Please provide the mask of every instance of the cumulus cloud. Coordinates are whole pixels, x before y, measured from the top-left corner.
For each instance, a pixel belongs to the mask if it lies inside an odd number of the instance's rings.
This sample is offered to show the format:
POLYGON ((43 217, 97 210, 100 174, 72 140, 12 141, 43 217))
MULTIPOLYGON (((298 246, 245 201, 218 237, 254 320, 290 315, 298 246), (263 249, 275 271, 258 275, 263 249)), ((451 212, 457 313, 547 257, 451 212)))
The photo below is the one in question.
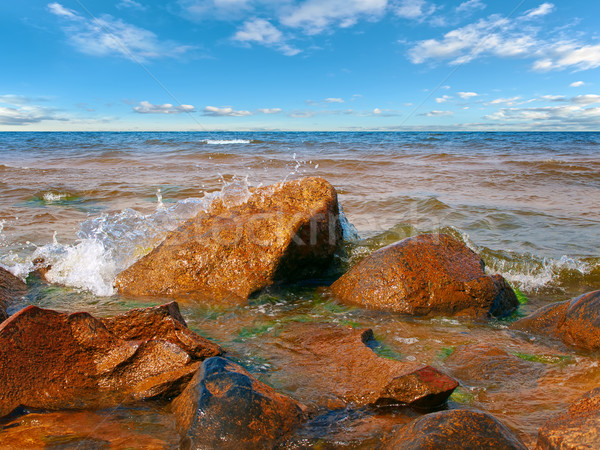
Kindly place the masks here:
POLYGON ((171 104, 153 104, 147 101, 141 101, 138 106, 133 107, 133 110, 138 113, 145 114, 174 114, 195 112, 194 106, 190 105, 183 105, 175 106, 171 104))
POLYGON ((189 51, 195 47, 180 44, 170 41, 160 41, 153 32, 130 24, 106 14, 97 18, 89 19, 70 9, 64 7, 58 3, 50 3, 47 8, 51 13, 61 18, 70 24, 63 29, 70 43, 80 52, 95 56, 119 56, 138 61, 145 61, 151 59, 179 56, 189 51))
POLYGON ((600 103, 600 95, 592 94, 588 94, 586 95, 582 95, 571 98, 571 102, 576 104, 587 105, 591 104, 600 103))
POLYGON ((483 4, 480 0, 468 0, 458 5, 460 6, 456 7, 456 12, 461 13, 465 13, 470 12, 474 10, 481 9, 485 9, 487 5, 483 4))
POLYGON ((327 98, 323 100, 325 101, 323 102, 328 103, 344 103, 344 100, 340 98, 327 98))
POLYGON ((252 112, 245 110, 235 110, 230 107, 223 107, 205 106, 203 115, 207 116, 220 117, 226 116, 233 117, 239 117, 248 116, 252 115, 252 112))
POLYGON ((520 96, 514 96, 516 97, 506 98, 499 98, 486 103, 486 105, 495 105, 499 104, 514 105, 518 100, 522 100, 520 96))
POLYGON ((241 28, 236 32, 232 38, 233 40, 245 43, 254 43, 274 48, 289 56, 294 56, 301 51, 291 46, 286 43, 282 32, 268 21, 260 18, 255 18, 245 22, 241 28))
POLYGON ((584 85, 585 83, 582 81, 577 81, 572 83, 568 86, 573 87, 580 87, 584 85))
POLYGON ((414 19, 421 20, 429 16, 434 13, 436 9, 435 5, 429 3, 424 0, 401 0, 394 9, 395 14, 400 17, 410 19, 414 19))
POLYGON ((452 111, 434 110, 429 112, 420 114, 421 116, 432 117, 451 116, 454 114, 452 111))
POLYGON ((282 112, 282 109, 280 108, 261 108, 257 110, 257 111, 264 114, 277 114, 282 112))
POLYGON ((493 15, 462 27, 449 31, 440 39, 429 39, 417 42, 409 49, 408 56, 413 63, 418 64, 428 61, 448 61, 452 65, 463 64, 487 56, 506 58, 524 58, 533 59, 532 70, 539 71, 559 70, 569 68, 577 70, 586 70, 600 67, 600 45, 587 45, 577 41, 557 38, 544 39, 539 36, 541 28, 532 24, 544 16, 553 12, 555 8, 552 3, 545 3, 514 18, 509 18, 499 15, 493 15))
POLYGON ((364 18, 368 20, 375 20, 381 18, 385 13, 387 5, 387 0, 306 0, 297 7, 290 10, 281 16, 281 23, 286 26, 293 28, 301 28, 308 34, 317 34, 331 29, 331 27, 338 26, 344 28, 350 27, 357 23, 359 19, 364 18))
POLYGON ((0 125, 4 125, 23 126, 38 123, 45 121, 68 121, 68 119, 57 114, 56 109, 31 104, 32 99, 23 96, 15 95, 0 95, 0 125))
POLYGON ((479 96, 478 95, 478 94, 474 92, 458 92, 457 95, 461 98, 465 100, 467 100, 471 98, 479 96))
POLYGON ((443 97, 439 97, 435 99, 436 103, 444 103, 453 98, 453 97, 446 95, 441 96, 443 97))
POLYGON ((489 120, 507 122, 525 122, 534 125, 544 126, 569 125, 583 127, 591 125, 597 127, 600 123, 600 107, 586 108, 575 105, 565 105, 563 106, 555 106, 520 108, 503 108, 496 112, 484 117, 489 120))
POLYGON ((144 11, 148 8, 146 6, 134 0, 122 0, 116 5, 117 9, 131 9, 140 11, 144 11))

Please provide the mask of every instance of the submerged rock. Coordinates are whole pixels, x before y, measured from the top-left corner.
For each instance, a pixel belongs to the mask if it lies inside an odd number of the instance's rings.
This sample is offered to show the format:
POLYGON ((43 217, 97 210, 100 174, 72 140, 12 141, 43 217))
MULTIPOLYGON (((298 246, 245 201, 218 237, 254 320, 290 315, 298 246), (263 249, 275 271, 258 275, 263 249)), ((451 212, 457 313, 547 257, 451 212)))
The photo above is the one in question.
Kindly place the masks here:
POLYGON ((410 450, 465 449, 484 449, 505 450, 513 449, 524 450, 528 447, 507 427, 491 415, 487 413, 473 410, 448 410, 425 415, 404 427, 387 443, 387 448, 393 448, 410 450))
POLYGON ((0 323, 7 318, 6 308, 15 300, 24 295, 27 291, 27 287, 24 282, 0 266, 0 323))
POLYGON ((538 449, 564 449, 587 448, 600 448, 600 388, 596 388, 583 396, 578 400, 569 406, 568 410, 547 421, 539 430, 537 446, 538 449))
POLYGON ((543 363, 524 360, 497 347, 484 343, 459 346, 445 361, 445 365, 450 374, 468 385, 483 386, 488 390, 502 389, 514 391, 535 386, 538 379, 547 370, 543 363))
MULTIPOLYGON (((217 355, 223 352, 218 346, 203 338, 183 329, 177 305, 173 304, 128 313, 124 316, 145 316, 149 318, 148 329, 141 334, 136 331, 128 332, 126 322, 118 316, 112 320, 116 333, 112 333, 101 321, 86 313, 67 314, 30 306, 13 315, 0 325, 0 418, 20 406, 36 409, 74 409, 106 407, 139 400, 179 394, 201 363, 197 355, 217 355), (204 345, 206 349, 190 351, 190 344, 181 346, 175 336, 180 336, 198 346, 204 345), (151 316, 159 317, 150 321, 151 316)), ((133 328, 140 326, 134 319, 133 328)))
POLYGON ((326 324, 304 323, 292 323, 278 336, 279 346, 293 356, 287 367, 293 371, 293 382, 306 386, 320 386, 327 390, 327 404, 339 407, 351 402, 356 405, 381 404, 401 404, 414 406, 420 408, 434 408, 444 403, 458 385, 456 381, 432 367, 420 363, 399 361, 380 357, 369 347, 377 345, 371 329, 357 329, 326 324))
POLYGON ((514 322, 510 328, 548 336, 559 339, 566 344, 582 349, 592 351, 600 351, 600 290, 588 293, 573 299, 548 305, 539 309, 529 316, 514 322))
POLYGON ((181 448, 204 449, 239 448, 243 449, 272 448, 280 441, 288 436, 304 419, 302 407, 294 400, 277 392, 254 378, 242 367, 224 358, 214 357, 204 361, 200 369, 180 396, 173 401, 172 406, 181 436, 181 448))
POLYGON ((342 230, 338 218, 339 211, 336 191, 328 182, 320 178, 306 178, 255 189, 248 197, 235 202, 216 200, 207 211, 186 222, 173 232, 156 248, 120 274, 115 282, 120 293, 137 296, 171 296, 190 295, 200 299, 234 302, 238 303, 247 299, 249 295, 279 280, 291 280, 318 275, 332 262, 336 250, 342 241, 342 230))
POLYGON ((376 251, 353 267, 330 287, 338 298, 344 302, 374 309, 387 310, 418 316, 437 314, 450 315, 458 314, 471 317, 504 316, 514 311, 519 304, 514 292, 500 275, 487 276, 484 272, 484 263, 480 257, 458 240, 446 234, 426 234, 405 239, 376 251))

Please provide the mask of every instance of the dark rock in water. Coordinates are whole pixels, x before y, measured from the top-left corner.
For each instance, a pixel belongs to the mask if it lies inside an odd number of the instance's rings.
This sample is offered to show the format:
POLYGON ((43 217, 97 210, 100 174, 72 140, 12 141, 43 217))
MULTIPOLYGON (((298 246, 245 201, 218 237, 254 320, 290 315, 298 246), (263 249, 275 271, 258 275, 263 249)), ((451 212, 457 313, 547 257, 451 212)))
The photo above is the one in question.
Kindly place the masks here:
POLYGON ((405 239, 376 251, 353 267, 330 287, 338 298, 344 302, 374 309, 387 310, 418 316, 438 314, 449 315, 457 314, 471 317, 504 316, 514 311, 519 304, 514 292, 500 275, 487 276, 484 272, 484 264, 482 259, 458 240, 446 234, 426 234, 405 239))
POLYGON ((254 378, 242 367, 224 358, 214 357, 204 361, 200 369, 180 396, 173 401, 172 406, 182 438, 180 448, 192 448, 213 449, 230 448, 243 449, 272 448, 291 433, 304 419, 303 409, 296 401, 275 391, 254 378))
POLYGON ((535 386, 538 378, 545 372, 546 368, 544 364, 539 362, 527 361, 489 344, 482 343, 459 346, 444 362, 450 374, 468 385, 485 386, 487 390, 501 389, 514 391, 535 386))
POLYGON ((537 446, 538 449, 587 449, 600 448, 600 388, 596 388, 583 396, 578 400, 569 406, 567 411, 547 421, 539 430, 537 446))
POLYGON ((600 290, 588 293, 573 299, 548 305, 539 309, 532 314, 512 324, 511 328, 560 339, 564 343, 584 350, 595 351, 600 350, 600 290))
POLYGON ((24 295, 27 291, 27 287, 24 282, 0 266, 0 322, 6 319, 8 316, 5 309, 15 300, 24 295))
POLYGON ((207 211, 186 222, 173 232, 156 248, 117 276, 116 284, 120 293, 137 296, 174 296, 189 295, 199 299, 239 303, 244 301, 253 293, 277 281, 293 280, 318 275, 331 264, 335 253, 342 241, 342 230, 338 218, 339 211, 336 190, 326 181, 319 178, 307 178, 254 189, 247 199, 243 197, 234 202, 225 200, 216 200, 207 211))
MULTIPOLYGON (((19 406, 35 409, 73 409, 105 407, 161 396, 178 395, 200 365, 197 354, 221 354, 220 348, 207 340, 207 351, 196 350, 191 354, 172 340, 171 330, 166 324, 163 331, 150 321, 147 336, 137 336, 129 341, 125 323, 117 317, 114 322, 119 324, 120 333, 126 340, 110 332, 102 322, 86 313, 67 314, 29 306, 9 318, 0 325, 0 417, 8 414, 19 406)), ((164 324, 169 322, 164 311, 172 311, 177 322, 178 310, 175 304, 156 308, 149 308, 148 316, 158 315, 164 324)), ((204 340, 198 335, 194 340, 188 333, 184 333, 188 340, 198 342, 204 340)))
POLYGON ((425 415, 399 430, 387 444, 387 448, 394 448, 406 450, 470 449, 474 450, 485 449, 503 450, 527 448, 519 438, 508 428, 490 414, 483 412, 471 410, 448 410, 425 415))
POLYGON ((458 385, 456 381, 432 367, 420 363, 398 361, 379 357, 368 345, 376 344, 372 331, 368 329, 357 329, 326 324, 302 323, 291 323, 279 336, 279 345, 293 355, 293 378, 297 383, 308 386, 326 385, 330 399, 329 404, 334 405, 337 398, 339 407, 348 402, 358 405, 377 404, 401 404, 424 408, 434 408, 444 403, 458 385))

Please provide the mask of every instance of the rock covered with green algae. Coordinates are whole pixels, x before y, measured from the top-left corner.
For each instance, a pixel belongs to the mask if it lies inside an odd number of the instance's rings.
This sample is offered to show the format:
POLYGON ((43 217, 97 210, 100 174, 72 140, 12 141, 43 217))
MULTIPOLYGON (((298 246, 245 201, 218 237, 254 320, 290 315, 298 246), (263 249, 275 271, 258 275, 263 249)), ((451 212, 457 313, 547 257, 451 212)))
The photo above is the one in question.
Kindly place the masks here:
POLYGON ((0 323, 8 317, 6 309, 13 301, 22 296, 27 292, 27 287, 25 283, 0 266, 0 323))
POLYGON ((424 234, 405 239, 376 251, 353 267, 330 287, 333 292, 343 302, 368 308, 393 311, 418 316, 439 315, 459 315, 479 318, 507 316, 518 307, 519 303, 512 289, 500 275, 485 275, 483 260, 460 241, 446 234, 424 234))
POLYGON ((181 437, 180 447, 186 449, 214 449, 229 448, 244 449, 273 448, 292 433, 305 419, 302 405, 290 398, 277 392, 270 387, 254 378, 244 368, 233 362, 221 357, 214 357, 205 360, 200 368, 181 395, 173 401, 172 408, 176 418, 181 437))
POLYGON ((70 314, 29 306, 13 315, 0 325, 0 417, 8 414, 18 407, 49 410, 95 408, 103 408, 162 396, 177 395, 197 370, 201 360, 198 355, 214 356, 223 353, 219 346, 191 332, 182 320, 177 304, 173 303, 126 314, 132 329, 146 328, 143 333, 133 332, 134 336, 129 334, 123 318, 103 319, 109 326, 87 313, 70 314), (140 323, 138 318, 156 316, 154 321, 140 323), (116 332, 110 331, 111 322, 116 332))
POLYGON ((118 275, 115 285, 121 294, 137 296, 168 296, 173 297, 190 295, 200 299, 236 303, 244 302, 251 294, 275 282, 320 275, 331 263, 342 241, 342 229, 338 218, 339 212, 337 194, 333 186, 323 179, 311 177, 258 188, 236 201, 215 200, 208 210, 187 221, 167 236, 159 246, 118 275))
POLYGON ((568 345, 585 350, 592 351, 600 351, 600 290, 591 292, 569 300, 555 303, 542 307, 529 316, 519 320, 511 325, 512 329, 520 330, 556 338, 568 345))

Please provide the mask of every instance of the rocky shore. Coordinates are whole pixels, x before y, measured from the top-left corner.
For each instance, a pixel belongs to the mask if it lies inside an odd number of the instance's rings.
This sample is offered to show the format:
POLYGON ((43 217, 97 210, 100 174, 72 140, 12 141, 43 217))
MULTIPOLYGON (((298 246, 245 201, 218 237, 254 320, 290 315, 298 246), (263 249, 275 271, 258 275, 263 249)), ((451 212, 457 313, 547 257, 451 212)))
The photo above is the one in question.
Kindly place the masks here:
MULTIPOLYGON (((284 354, 297 391, 278 392, 241 364, 235 353, 189 328, 177 302, 198 306, 245 305, 263 290, 307 283, 319 285, 336 304, 364 309, 377 314, 399 314, 409 320, 420 317, 440 317, 472 321, 485 326, 491 320, 510 317, 520 308, 517 296, 503 276, 487 273, 482 259, 457 238, 446 234, 425 234, 404 239, 373 252, 351 267, 345 267, 345 247, 336 190, 321 178, 306 178, 252 190, 246 197, 216 200, 208 210, 181 224, 157 246, 116 277, 116 286, 121 296, 142 302, 169 303, 135 309, 110 317, 96 317, 86 312, 69 314, 30 305, 9 315, 11 306, 24 301, 31 287, 0 267, 0 437, 0 441, 10 439, 15 448, 40 445, 55 432, 75 437, 72 442, 92 445, 111 445, 111 436, 87 430, 65 430, 64 417, 125 406, 154 405, 172 420, 180 448, 303 448, 302 433, 326 415, 372 408, 391 412, 373 447, 422 449, 445 448, 527 449, 518 431, 487 412, 447 402, 452 393, 464 386, 511 390, 533 389, 548 370, 540 361, 528 361, 486 342, 453 348, 440 368, 420 361, 386 357, 373 330, 352 324, 325 323, 309 319, 277 324, 277 348, 272 355, 284 354), (409 411, 410 420, 394 422, 395 410, 409 411), (39 427, 38 417, 53 425, 49 428, 39 427)), ((524 343, 539 336, 582 353, 600 350, 600 290, 569 300, 552 304, 511 323, 508 331, 524 343)), ((600 412, 600 394, 594 389, 540 428, 537 449, 600 447, 597 425, 600 412)), ((137 442, 143 448, 160 448, 161 443, 137 442)))

